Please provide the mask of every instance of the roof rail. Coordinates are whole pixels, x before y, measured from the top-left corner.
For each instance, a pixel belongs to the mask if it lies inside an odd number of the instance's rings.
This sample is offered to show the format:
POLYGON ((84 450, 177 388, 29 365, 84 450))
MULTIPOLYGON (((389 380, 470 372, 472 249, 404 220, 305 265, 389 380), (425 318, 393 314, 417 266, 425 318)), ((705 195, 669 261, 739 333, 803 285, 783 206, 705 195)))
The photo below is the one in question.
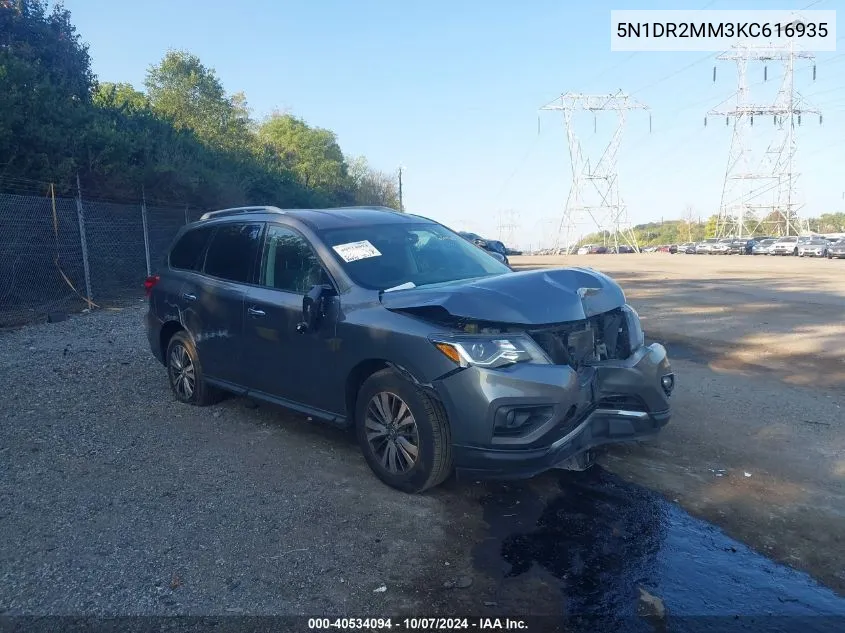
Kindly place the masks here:
POLYGON ((206 212, 200 217, 200 221, 214 218, 247 213, 270 213, 285 214, 284 210, 274 206, 258 205, 260 206, 252 206, 238 207, 206 212))
POLYGON ((389 211, 398 213, 399 211, 393 208, 381 205, 353 205, 349 206, 339 207, 340 210, 345 209, 369 209, 389 211))

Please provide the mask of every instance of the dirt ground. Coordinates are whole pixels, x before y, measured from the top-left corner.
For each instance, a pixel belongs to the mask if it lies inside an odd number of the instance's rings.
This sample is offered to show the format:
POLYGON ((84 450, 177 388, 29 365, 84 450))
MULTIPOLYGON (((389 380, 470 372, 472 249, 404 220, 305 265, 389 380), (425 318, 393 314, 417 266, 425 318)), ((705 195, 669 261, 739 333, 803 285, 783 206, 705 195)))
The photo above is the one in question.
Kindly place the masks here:
MULTIPOLYGON (((667 344, 678 377, 673 420, 655 440, 612 449, 587 473, 552 472, 518 483, 451 481, 425 495, 407 496, 385 487, 371 474, 351 436, 278 408, 234 397, 210 408, 187 407, 174 402, 162 367, 152 359, 142 326, 144 302, 0 334, 0 616, 24 614, 162 615, 166 614, 439 615, 550 615, 547 630, 560 630, 563 614, 586 613, 586 630, 643 630, 624 626, 643 604, 659 599, 674 614, 721 616, 711 630, 724 631, 728 615, 844 613, 845 568, 845 393, 835 374, 842 316, 845 262, 654 255, 574 257, 567 264, 594 266, 617 277, 643 318, 648 335, 667 344), (753 354, 776 335, 785 342, 765 356, 753 354), (832 353, 810 363, 822 340, 834 342, 832 353)), ((514 265, 539 263, 515 258, 514 265)))
POLYGON ((609 274, 623 286, 629 301, 641 315, 648 338, 666 344, 678 376, 674 420, 654 442, 612 451, 605 459, 606 468, 679 501, 684 508, 725 528, 727 532, 780 561, 813 574, 841 593, 845 593, 845 317, 845 261, 764 257, 646 254, 511 258, 513 267, 587 266, 609 274))

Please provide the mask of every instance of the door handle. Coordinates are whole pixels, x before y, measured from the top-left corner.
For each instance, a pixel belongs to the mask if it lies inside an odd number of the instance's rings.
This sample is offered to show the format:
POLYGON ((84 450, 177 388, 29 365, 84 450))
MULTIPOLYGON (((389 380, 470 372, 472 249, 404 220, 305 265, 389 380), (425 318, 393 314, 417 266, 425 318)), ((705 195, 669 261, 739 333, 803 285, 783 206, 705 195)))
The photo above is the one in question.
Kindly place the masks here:
POLYGON ((183 299, 187 301, 194 301, 197 299, 196 295, 188 293, 184 293, 182 296, 183 299))
POLYGON ((251 308, 248 308, 248 313, 252 316, 261 317, 265 316, 265 312, 262 310, 257 309, 253 307, 249 307, 251 308))

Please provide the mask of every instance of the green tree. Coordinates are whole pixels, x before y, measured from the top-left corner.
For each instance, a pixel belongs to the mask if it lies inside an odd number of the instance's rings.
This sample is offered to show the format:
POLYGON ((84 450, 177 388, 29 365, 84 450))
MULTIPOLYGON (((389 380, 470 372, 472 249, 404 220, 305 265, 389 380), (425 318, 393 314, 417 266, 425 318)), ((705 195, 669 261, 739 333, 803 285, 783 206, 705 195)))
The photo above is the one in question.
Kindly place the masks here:
POLYGON ((214 70, 203 65, 195 55, 184 51, 169 51, 159 63, 150 67, 143 92, 126 83, 95 82, 87 47, 81 43, 68 13, 59 4, 48 10, 47 0, 0 0, 0 187, 11 188, 10 182, 36 181, 56 183, 60 194, 73 192, 78 174, 85 196, 137 201, 143 187, 149 198, 186 202, 205 207, 266 203, 289 207, 323 207, 363 200, 391 204, 393 191, 384 176, 368 168, 359 179, 352 179, 334 133, 291 117, 273 117, 258 131, 243 93, 227 94, 214 70))
POLYGON ((260 126, 258 133, 260 142, 278 157, 284 167, 291 170, 305 187, 313 187, 332 197, 341 194, 349 185, 348 171, 345 159, 334 133, 325 129, 311 127, 301 119, 288 114, 275 113, 260 126))
POLYGON ((23 175, 35 180, 65 179, 75 172, 83 138, 68 131, 85 127, 94 81, 87 47, 81 43, 67 11, 60 4, 49 10, 45 0, 6 0, 0 3, 0 121, 0 173, 23 175))
POLYGON ((389 207, 400 211, 398 189, 398 181, 390 175, 379 171, 373 170, 365 157, 360 156, 350 160, 348 170, 354 193, 354 204, 359 205, 372 205, 389 207))
POLYGON ((233 151, 244 151, 251 141, 249 112, 243 94, 227 95, 215 71, 202 64, 198 57, 188 52, 170 50, 159 64, 151 66, 148 70, 145 84, 152 108, 159 115, 172 122, 177 129, 188 129, 196 133, 198 138, 216 148, 233 151))
POLYGON ((99 84, 94 91, 93 98, 93 103, 100 108, 115 108, 127 113, 135 114, 149 111, 151 105, 148 96, 127 83, 117 83, 105 82, 99 84))

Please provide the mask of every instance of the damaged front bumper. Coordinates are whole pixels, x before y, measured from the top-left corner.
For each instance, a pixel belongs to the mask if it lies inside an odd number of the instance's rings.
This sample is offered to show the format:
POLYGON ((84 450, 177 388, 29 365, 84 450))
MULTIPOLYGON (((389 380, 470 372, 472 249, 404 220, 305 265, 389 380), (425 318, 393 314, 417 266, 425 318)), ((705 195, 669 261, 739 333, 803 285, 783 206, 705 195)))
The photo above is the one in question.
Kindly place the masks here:
POLYGON ((529 477, 553 468, 582 469, 591 464, 591 449, 601 445, 645 438, 659 431, 670 419, 669 397, 674 387, 674 377, 664 347, 658 343, 638 348, 628 359, 604 361, 575 369, 567 365, 521 364, 494 370, 470 367, 436 381, 434 386, 451 420, 453 459, 458 474, 481 478, 516 478, 529 477))

